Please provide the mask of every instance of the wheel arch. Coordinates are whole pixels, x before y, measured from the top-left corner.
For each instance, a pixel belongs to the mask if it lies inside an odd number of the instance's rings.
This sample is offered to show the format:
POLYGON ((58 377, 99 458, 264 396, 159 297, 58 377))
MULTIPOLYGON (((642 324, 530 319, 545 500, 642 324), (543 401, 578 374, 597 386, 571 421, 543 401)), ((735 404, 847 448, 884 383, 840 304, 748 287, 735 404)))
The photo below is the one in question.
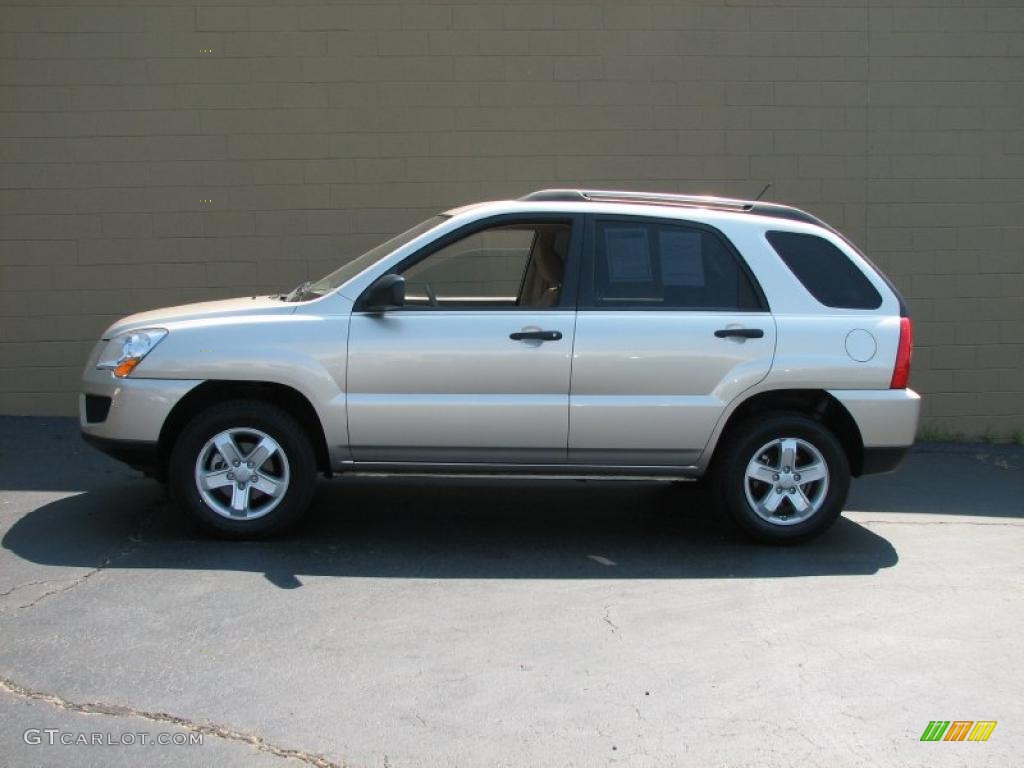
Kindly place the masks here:
POLYGON ((165 420, 158 439, 159 470, 165 477, 172 448, 185 425, 198 413, 220 402, 239 399, 262 400, 282 408, 298 421, 309 437, 319 471, 329 475, 331 469, 325 433, 321 420, 312 404, 304 394, 289 386, 273 382, 255 381, 208 380, 192 389, 178 401, 165 420))
POLYGON ((827 391, 819 389, 782 389, 757 392, 735 406, 727 417, 714 442, 712 452, 708 462, 708 469, 714 463, 718 448, 733 429, 746 420, 761 412, 780 411, 790 411, 814 418, 834 434, 844 450, 853 476, 857 477, 862 474, 864 462, 864 447, 861 432, 853 417, 842 403, 827 391))

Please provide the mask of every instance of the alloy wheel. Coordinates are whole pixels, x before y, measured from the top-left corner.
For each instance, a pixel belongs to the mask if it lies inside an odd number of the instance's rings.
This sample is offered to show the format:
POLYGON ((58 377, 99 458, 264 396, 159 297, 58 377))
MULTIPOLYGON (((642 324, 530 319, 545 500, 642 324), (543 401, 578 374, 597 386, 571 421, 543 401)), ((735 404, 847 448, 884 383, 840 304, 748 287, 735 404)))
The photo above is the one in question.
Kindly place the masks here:
POLYGON ((810 518, 820 510, 828 494, 829 468, 820 450, 806 440, 794 437, 782 437, 768 442, 755 452, 745 471, 744 486, 747 501, 758 516, 770 524, 785 526, 798 524, 810 518))
POLYGON ((263 431, 253 428, 231 428, 218 433, 205 443, 198 455, 195 466, 195 482, 203 502, 217 514, 231 520, 254 520, 269 514, 284 498, 289 486, 290 474, 288 459, 279 443, 263 431))

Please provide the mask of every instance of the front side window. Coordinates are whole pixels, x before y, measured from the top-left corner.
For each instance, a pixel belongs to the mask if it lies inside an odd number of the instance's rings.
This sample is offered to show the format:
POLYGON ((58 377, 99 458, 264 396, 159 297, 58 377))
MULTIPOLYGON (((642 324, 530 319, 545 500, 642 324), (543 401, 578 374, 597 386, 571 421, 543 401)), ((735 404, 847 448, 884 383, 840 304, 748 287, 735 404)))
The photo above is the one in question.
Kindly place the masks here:
POLYGON ((760 310, 760 302, 751 280, 739 263, 737 257, 716 233, 698 227, 640 221, 597 221, 594 228, 592 304, 600 308, 639 308, 741 310, 760 310))
POLYGON ((548 308, 557 306, 561 300, 572 225, 561 222, 542 222, 495 226, 468 235, 444 246, 400 272, 406 280, 406 307, 461 308, 548 308))

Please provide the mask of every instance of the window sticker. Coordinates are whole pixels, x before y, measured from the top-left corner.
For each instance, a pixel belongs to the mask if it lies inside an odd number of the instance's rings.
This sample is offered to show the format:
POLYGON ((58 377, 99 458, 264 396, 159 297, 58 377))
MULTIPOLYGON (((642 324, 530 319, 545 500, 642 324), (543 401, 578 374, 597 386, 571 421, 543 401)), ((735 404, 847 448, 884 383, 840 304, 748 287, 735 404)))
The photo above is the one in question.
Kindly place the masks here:
POLYGON ((698 231, 690 231, 664 228, 659 231, 660 262, 663 286, 705 287, 705 282, 702 249, 702 233, 698 231))
POLYGON ((613 283, 636 282, 652 282, 653 272, 650 256, 650 248, 647 229, 642 227, 612 227, 605 229, 604 236, 605 253, 607 262, 609 281, 613 283))

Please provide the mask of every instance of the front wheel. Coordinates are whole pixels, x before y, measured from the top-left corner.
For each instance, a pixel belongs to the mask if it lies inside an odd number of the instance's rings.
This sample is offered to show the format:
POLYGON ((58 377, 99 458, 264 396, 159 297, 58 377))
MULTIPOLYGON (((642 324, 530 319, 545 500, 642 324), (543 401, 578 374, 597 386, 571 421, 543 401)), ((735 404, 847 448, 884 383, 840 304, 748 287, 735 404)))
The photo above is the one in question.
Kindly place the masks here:
POLYGON ((259 537, 282 530, 297 521, 309 505, 315 485, 316 465, 314 454, 305 430, 286 412, 270 403, 252 400, 238 400, 215 405, 194 417, 182 431, 172 450, 169 469, 169 487, 173 497, 188 515, 212 532, 232 538, 259 537))
POLYGON ((752 417, 731 430, 715 468, 714 483, 718 500, 741 530, 758 540, 770 543, 798 542, 819 535, 836 522, 847 497, 850 481, 849 463, 842 447, 834 435, 817 421, 798 414, 775 413, 752 417))

